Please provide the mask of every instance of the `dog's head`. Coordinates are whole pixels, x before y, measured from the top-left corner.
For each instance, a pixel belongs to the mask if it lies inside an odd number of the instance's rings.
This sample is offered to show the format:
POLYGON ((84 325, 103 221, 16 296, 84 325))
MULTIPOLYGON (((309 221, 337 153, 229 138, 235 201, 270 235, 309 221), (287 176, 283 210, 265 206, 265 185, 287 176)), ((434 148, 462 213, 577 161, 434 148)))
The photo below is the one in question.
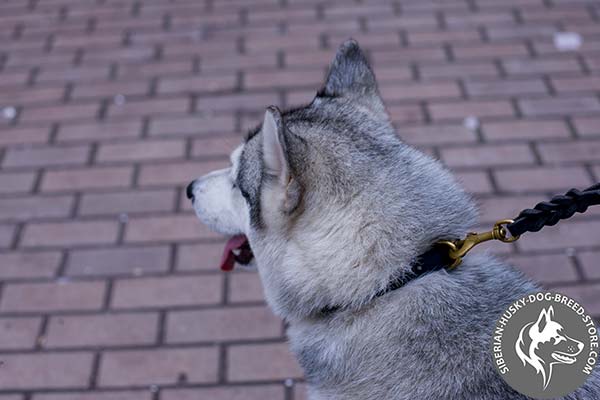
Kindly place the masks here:
POLYGON ((233 264, 231 249, 242 249, 235 257, 239 263, 248 263, 254 254, 268 301, 275 311, 288 318, 305 316, 328 305, 358 306, 366 302, 394 276, 407 272, 413 259, 438 239, 461 237, 474 221, 475 212, 471 202, 447 171, 435 161, 402 143, 395 133, 379 95, 374 75, 356 42, 348 40, 338 50, 323 87, 311 103, 303 107, 282 112, 275 107, 268 107, 261 126, 250 132, 240 146, 231 154, 231 167, 201 177, 190 184, 188 194, 200 219, 215 231, 234 237, 228 243, 223 265, 227 268, 233 264))
POLYGON ((566 334, 562 325, 558 322, 554 320, 554 310, 551 305, 548 309, 542 309, 537 320, 524 326, 521 331, 516 346, 516 351, 523 364, 528 364, 535 368, 538 373, 541 373, 544 383, 544 388, 546 388, 550 382, 552 371, 552 366, 556 364, 572 364, 576 362, 576 357, 582 350, 584 346, 582 342, 572 338, 566 334))

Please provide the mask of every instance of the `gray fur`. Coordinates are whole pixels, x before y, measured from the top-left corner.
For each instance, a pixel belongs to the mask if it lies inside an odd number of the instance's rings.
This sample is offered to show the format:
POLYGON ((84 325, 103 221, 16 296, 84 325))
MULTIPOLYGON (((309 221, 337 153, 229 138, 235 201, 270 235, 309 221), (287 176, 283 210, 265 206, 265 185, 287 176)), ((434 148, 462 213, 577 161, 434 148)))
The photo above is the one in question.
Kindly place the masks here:
MULTIPOLYGON (((265 170, 265 151, 260 128, 248 135, 242 150, 235 182, 246 201, 250 224, 240 224, 239 232, 247 235, 254 253, 268 303, 276 313, 290 322, 288 332, 292 349, 306 373, 311 400, 432 399, 525 399, 509 388, 494 370, 489 344, 495 321, 512 301, 539 288, 510 267, 489 256, 470 255, 455 272, 438 271, 412 281, 404 287, 374 300, 373 296, 393 278, 408 272, 415 258, 438 240, 463 237, 477 221, 474 203, 441 164, 403 143, 397 136, 383 108, 371 70, 355 41, 348 41, 339 49, 323 89, 309 106, 276 114, 279 143, 289 170, 289 180, 283 183, 265 170), (330 317, 317 313, 321 308, 333 305, 345 308, 330 317), (285 209, 292 195, 296 207, 285 209)), ((566 399, 600 399, 600 380, 597 369, 585 387, 566 399)), ((199 192, 194 208, 204 210, 199 192)))

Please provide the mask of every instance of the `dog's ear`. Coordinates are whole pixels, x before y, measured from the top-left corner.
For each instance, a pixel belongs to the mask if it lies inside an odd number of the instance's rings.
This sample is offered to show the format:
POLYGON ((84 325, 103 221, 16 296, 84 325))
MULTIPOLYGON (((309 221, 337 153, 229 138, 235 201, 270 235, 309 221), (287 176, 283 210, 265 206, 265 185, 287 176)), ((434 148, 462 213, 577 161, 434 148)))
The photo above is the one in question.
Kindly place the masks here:
POLYGON ((301 193, 301 188, 298 182, 293 176, 289 161, 288 140, 281 113, 277 107, 271 106, 266 110, 262 127, 262 148, 263 162, 266 174, 273 178, 278 185, 285 189, 285 198, 281 207, 284 212, 290 213, 296 209, 300 201, 301 193))
POLYGON ((351 39, 342 44, 338 50, 329 70, 326 80, 325 85, 317 95, 317 97, 350 97, 364 102, 379 112, 383 110, 383 104, 378 92, 375 76, 369 65, 367 60, 364 54, 355 40, 351 39))
POLYGON ((541 333, 549 322, 551 321, 551 316, 555 313, 551 305, 548 309, 542 309, 539 316, 537 322, 536 320, 536 325, 539 332, 541 333))

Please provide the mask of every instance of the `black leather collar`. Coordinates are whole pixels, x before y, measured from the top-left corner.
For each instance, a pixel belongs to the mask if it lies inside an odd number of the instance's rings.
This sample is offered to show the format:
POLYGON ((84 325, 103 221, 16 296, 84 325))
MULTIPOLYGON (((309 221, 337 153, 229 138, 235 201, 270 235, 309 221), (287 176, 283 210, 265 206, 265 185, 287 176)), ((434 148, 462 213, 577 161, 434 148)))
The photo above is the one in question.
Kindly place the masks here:
MULTIPOLYGON (((443 268, 449 269, 454 262, 449 255, 448 246, 441 244, 435 244, 429 250, 417 257, 409 273, 399 278, 392 280, 386 288, 376 293, 373 297, 373 299, 380 297, 388 293, 404 286, 411 281, 427 273, 437 271, 443 268)), ((328 306, 321 309, 319 312, 322 316, 330 316, 343 308, 343 306, 328 306)))

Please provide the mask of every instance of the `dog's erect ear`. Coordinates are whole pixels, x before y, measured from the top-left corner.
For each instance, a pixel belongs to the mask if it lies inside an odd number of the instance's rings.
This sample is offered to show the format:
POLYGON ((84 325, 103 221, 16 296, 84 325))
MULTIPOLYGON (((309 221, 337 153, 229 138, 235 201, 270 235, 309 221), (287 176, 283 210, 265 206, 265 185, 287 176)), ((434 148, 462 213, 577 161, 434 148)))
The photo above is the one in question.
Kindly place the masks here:
POLYGON ((300 187, 296 179, 292 176, 292 172, 289 161, 288 144, 286 137, 286 132, 281 114, 277 107, 273 106, 267 108, 262 126, 262 150, 265 173, 274 178, 280 187, 285 188, 286 194, 282 207, 283 211, 290 214, 299 204, 301 193, 300 187))
POLYGON ((554 313, 553 307, 551 306, 546 310, 547 309, 542 309, 538 318, 535 325, 536 325, 539 332, 541 333, 549 322, 551 321, 551 318, 554 313))
POLYGON ((375 76, 369 65, 367 60, 364 54, 355 40, 351 39, 342 44, 338 50, 329 70, 326 80, 325 85, 317 95, 317 97, 349 97, 360 101, 371 107, 374 111, 383 112, 383 104, 378 92, 375 76))

